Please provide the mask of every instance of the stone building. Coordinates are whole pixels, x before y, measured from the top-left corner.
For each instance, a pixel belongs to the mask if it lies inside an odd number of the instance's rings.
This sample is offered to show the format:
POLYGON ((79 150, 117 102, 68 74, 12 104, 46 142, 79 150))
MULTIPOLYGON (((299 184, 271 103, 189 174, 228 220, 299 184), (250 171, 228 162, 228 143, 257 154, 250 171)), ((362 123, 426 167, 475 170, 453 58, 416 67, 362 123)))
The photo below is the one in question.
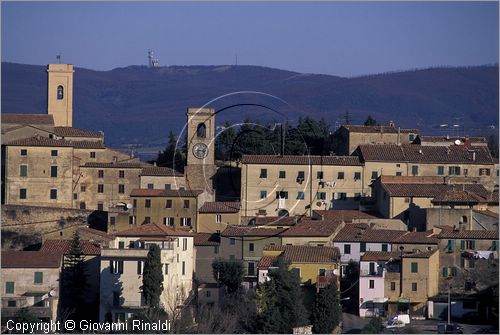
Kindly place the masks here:
POLYGON ((239 225, 241 221, 240 212, 240 202, 206 202, 199 208, 196 227, 196 231, 200 233, 215 233, 223 231, 228 225, 239 225))
POLYGON ((194 239, 194 245, 196 249, 196 269, 194 275, 197 285, 197 298, 199 304, 213 304, 219 301, 223 289, 222 285, 218 284, 213 272, 212 263, 221 257, 220 242, 220 234, 216 233, 197 233, 194 239))

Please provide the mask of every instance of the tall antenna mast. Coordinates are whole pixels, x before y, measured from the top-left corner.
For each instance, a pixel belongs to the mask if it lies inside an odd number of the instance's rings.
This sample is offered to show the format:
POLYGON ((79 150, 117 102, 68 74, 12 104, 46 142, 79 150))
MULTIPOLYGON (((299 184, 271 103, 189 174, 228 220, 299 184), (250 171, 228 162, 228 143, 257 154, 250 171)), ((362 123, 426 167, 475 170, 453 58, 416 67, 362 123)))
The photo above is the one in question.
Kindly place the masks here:
POLYGON ((59 64, 61 64, 61 52, 60 52, 56 55, 56 59, 57 59, 59 64))
POLYGON ((158 67, 159 65, 159 59, 153 57, 153 51, 150 49, 148 49, 148 67, 158 67))
POLYGON ((237 67, 238 63, 238 56, 236 52, 235 57, 235 64, 237 67))

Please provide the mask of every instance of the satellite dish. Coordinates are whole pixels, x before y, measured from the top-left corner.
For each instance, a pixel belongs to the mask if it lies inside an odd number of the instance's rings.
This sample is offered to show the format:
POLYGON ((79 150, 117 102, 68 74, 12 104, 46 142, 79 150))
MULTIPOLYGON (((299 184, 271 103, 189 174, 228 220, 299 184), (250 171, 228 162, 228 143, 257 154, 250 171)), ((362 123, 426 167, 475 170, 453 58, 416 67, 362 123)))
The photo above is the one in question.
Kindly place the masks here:
POLYGON ((49 296, 53 297, 57 295, 55 294, 57 294, 55 290, 51 290, 49 293, 49 296))
POLYGON ((338 269, 334 269, 333 272, 334 275, 338 276, 339 274, 339 270, 338 269))
POLYGON ((458 139, 457 139, 454 141, 455 145, 461 145, 461 141, 458 139))
POLYGON ((127 209, 132 209, 133 207, 133 205, 129 203, 127 203, 126 206, 127 209))

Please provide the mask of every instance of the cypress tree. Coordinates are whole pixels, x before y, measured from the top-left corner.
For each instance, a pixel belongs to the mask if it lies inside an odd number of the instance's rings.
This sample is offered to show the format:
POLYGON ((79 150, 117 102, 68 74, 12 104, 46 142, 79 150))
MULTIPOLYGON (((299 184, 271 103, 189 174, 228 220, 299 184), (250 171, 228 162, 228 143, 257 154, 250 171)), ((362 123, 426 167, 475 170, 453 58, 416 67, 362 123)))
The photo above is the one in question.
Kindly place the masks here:
POLYGON ((333 284, 332 284, 320 290, 316 297, 312 313, 312 317, 313 331, 316 333, 332 333, 333 329, 338 325, 340 320, 341 310, 337 287, 333 284))
POLYGON ((84 317, 85 309, 83 308, 84 302, 84 298, 87 285, 87 276, 85 260, 83 253, 81 240, 78 231, 75 231, 72 238, 70 250, 65 259, 63 271, 63 285, 65 306, 73 310, 73 318, 80 319, 84 317))
POLYGON ((161 259, 160 249, 158 245, 152 244, 150 247, 144 267, 143 274, 143 280, 142 291, 144 296, 145 302, 149 307, 151 309, 159 309, 160 305, 160 296, 163 291, 163 277, 161 259))

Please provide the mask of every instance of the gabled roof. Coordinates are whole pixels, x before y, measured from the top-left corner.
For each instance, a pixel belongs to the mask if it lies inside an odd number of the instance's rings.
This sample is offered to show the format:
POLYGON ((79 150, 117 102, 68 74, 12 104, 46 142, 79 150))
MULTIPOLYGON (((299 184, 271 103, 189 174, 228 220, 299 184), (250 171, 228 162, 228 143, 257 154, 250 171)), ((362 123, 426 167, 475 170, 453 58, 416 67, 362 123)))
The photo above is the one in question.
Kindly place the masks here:
POLYGON ((29 114, 7 113, 1 113, 1 120, 2 124, 17 124, 50 125, 54 124, 53 116, 48 114, 29 114))
POLYGON ((362 166, 362 164, 357 156, 318 156, 296 155, 243 155, 242 160, 242 164, 262 164, 285 165, 320 165, 343 166, 362 166))
POLYGON ((220 235, 216 233, 197 233, 194 237, 194 245, 197 246, 216 246, 220 245, 220 235))
POLYGON ((434 204, 439 204, 460 203, 475 204, 487 202, 487 200, 472 192, 467 191, 463 190, 457 190, 451 189, 439 194, 430 201, 434 204))
POLYGON ((498 240, 499 236, 498 231, 486 230, 457 230, 450 226, 441 226, 442 230, 437 236, 440 239, 479 239, 494 240, 498 240))
POLYGON ((286 229, 275 228, 277 229, 264 228, 244 226, 240 226, 230 225, 222 232, 221 236, 232 237, 248 236, 253 237, 276 237, 274 236, 280 237, 285 230, 286 229))
POLYGON ((402 258, 428 258, 435 254, 438 250, 437 247, 436 249, 426 250, 427 251, 417 252, 413 253, 403 254, 402 258))
POLYGON ((418 137, 422 142, 455 142, 457 139, 463 142, 467 139, 469 141, 473 143, 487 143, 487 141, 485 137, 468 137, 446 136, 441 136, 417 135, 417 137, 415 140, 416 142, 418 137))
POLYGON ((274 217, 270 216, 260 217, 258 216, 254 218, 249 221, 252 222, 257 226, 273 226, 271 227, 278 226, 276 227, 285 226, 292 226, 303 219, 299 216, 282 216, 274 217))
POLYGON ((473 212, 479 214, 487 216, 498 219, 499 218, 499 214, 489 210, 473 210, 473 212))
POLYGON ((240 206, 241 208, 240 202, 205 202, 201 208, 199 209, 199 213, 238 213, 240 210, 240 206))
POLYGON ((149 223, 120 232, 113 234, 118 237, 156 237, 179 236, 193 236, 195 235, 186 229, 172 228, 165 225, 154 223, 149 223))
POLYGON ((345 125, 341 126, 343 127, 350 131, 350 132, 361 133, 393 133, 397 135, 398 131, 402 133, 418 133, 420 129, 398 129, 397 127, 393 126, 386 126, 378 125, 374 126, 356 125, 345 125))
POLYGON ((62 258, 60 254, 54 253, 49 253, 49 254, 39 251, 1 251, 1 267, 4 268, 60 268, 62 258))
POLYGON ((281 234, 282 237, 328 237, 333 235, 339 230, 342 225, 342 220, 321 220, 303 219, 295 225, 291 227, 281 234))
POLYGON ((58 136, 65 137, 79 137, 98 138, 102 138, 103 134, 99 132, 86 130, 81 129, 72 127, 66 127, 58 126, 53 128, 53 133, 58 136))
POLYGON ((367 251, 361 256, 360 261, 388 261, 391 259, 399 259, 401 255, 401 253, 397 251, 388 252, 382 251, 367 251))
POLYGON ((358 147, 357 151, 362 161, 389 162, 401 162, 416 163, 467 164, 493 164, 493 159, 487 147, 479 146, 472 149, 465 146, 425 146, 413 144, 405 144, 401 145, 393 144, 363 144, 358 147))
POLYGON ((388 192, 390 197, 422 197, 433 198, 448 191, 457 190, 464 190, 468 192, 472 192, 480 196, 487 196, 488 192, 482 184, 415 184, 383 183, 382 186, 388 192))
POLYGON ((264 247, 263 251, 281 251, 280 257, 291 263, 337 263, 340 259, 340 253, 339 249, 335 247, 317 246, 290 245, 276 246, 268 245, 264 247))
POLYGON ((352 223, 350 224, 346 224, 333 239, 333 241, 338 242, 361 242, 384 243, 390 243, 399 238, 403 235, 407 233, 406 231, 395 230, 379 229, 370 229, 367 224, 352 223))
POLYGON ((140 169, 143 167, 143 163, 131 162, 133 163, 115 162, 87 162, 81 167, 88 168, 116 168, 125 169, 129 168, 134 169, 140 169))
POLYGON ((196 197, 204 192, 201 190, 174 190, 152 189, 133 189, 130 195, 132 197, 196 197))
POLYGON ((182 173, 175 170, 167 167, 153 166, 142 167, 141 176, 172 176, 181 177, 185 176, 182 173))
POLYGON ((106 149, 103 143, 99 141, 76 141, 58 140, 40 136, 35 136, 27 138, 15 140, 5 144, 8 146, 25 146, 48 147, 71 147, 83 149, 106 149))
POLYGON ((439 243, 439 239, 438 239, 436 234, 434 234, 432 230, 428 230, 430 231, 416 232, 407 232, 394 240, 393 243, 398 243, 405 244, 403 243, 420 244, 437 244, 439 243))
POLYGON ((379 218, 371 214, 357 210, 314 210, 313 212, 323 218, 323 220, 334 220, 338 221, 351 222, 355 219, 374 219, 379 218))
MULTIPOLYGON (((70 252, 71 248, 72 240, 47 240, 41 245, 40 252, 47 254, 54 254, 65 255, 70 252)), ((83 255, 100 255, 101 251, 101 247, 98 243, 92 242, 85 240, 81 240, 82 252, 83 255)))

